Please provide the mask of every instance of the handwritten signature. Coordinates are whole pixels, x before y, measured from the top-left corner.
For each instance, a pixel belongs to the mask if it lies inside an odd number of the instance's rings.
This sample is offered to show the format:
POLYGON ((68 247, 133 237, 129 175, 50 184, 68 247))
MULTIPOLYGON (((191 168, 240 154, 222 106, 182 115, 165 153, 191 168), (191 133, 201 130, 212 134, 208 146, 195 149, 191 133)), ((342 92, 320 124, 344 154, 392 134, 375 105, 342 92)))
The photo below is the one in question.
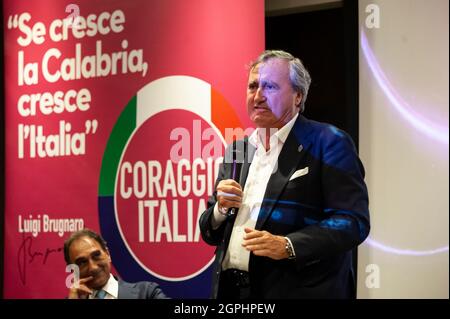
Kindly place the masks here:
POLYGON ((20 279, 22 284, 26 285, 26 280, 27 266, 37 260, 37 257, 42 257, 42 264, 45 265, 47 261, 50 254, 62 251, 63 248, 61 247, 53 249, 49 248, 46 248, 45 252, 36 250, 33 251, 32 247, 33 241, 33 237, 29 236, 25 237, 25 234, 18 251, 18 264, 20 279))

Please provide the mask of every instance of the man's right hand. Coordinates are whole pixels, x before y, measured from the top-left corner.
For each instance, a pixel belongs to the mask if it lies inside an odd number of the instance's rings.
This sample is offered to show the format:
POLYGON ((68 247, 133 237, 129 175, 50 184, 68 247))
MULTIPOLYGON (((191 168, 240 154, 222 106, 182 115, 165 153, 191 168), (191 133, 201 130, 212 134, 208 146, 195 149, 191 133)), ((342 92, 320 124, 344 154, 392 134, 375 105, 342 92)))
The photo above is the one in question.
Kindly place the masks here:
POLYGON ((94 277, 90 276, 89 277, 81 278, 78 283, 78 288, 76 288, 73 284, 69 291, 68 299, 87 299, 89 295, 93 292, 86 284, 89 281, 94 277))
POLYGON ((217 192, 218 206, 224 208, 228 209, 231 208, 238 208, 241 206, 243 193, 241 185, 232 179, 228 179, 224 180, 221 180, 217 186, 216 190, 217 192))

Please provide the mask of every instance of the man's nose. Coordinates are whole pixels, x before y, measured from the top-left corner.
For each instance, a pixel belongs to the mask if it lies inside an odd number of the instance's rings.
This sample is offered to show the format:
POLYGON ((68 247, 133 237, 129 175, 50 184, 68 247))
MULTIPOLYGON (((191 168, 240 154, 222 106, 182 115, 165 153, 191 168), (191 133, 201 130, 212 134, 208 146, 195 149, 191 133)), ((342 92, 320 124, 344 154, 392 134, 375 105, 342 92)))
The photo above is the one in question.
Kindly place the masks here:
POLYGON ((95 261, 91 259, 89 261, 89 270, 90 272, 95 271, 99 268, 99 267, 96 261, 95 261))
POLYGON ((254 99, 254 102, 257 104, 261 103, 266 101, 266 97, 265 97, 263 89, 260 86, 256 91, 254 99))

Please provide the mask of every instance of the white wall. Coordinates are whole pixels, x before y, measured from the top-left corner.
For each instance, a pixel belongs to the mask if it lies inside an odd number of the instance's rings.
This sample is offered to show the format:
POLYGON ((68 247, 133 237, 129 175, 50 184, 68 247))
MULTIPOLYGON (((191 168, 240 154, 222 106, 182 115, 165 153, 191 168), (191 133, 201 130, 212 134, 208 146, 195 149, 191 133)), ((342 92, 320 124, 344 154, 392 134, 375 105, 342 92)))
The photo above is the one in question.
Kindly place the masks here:
POLYGON ((358 298, 449 298, 449 259, 448 252, 449 230, 449 155, 448 138, 449 102, 449 0, 359 0, 360 35, 365 34, 368 43, 360 42, 360 126, 359 145, 361 157, 366 169, 369 192, 372 228, 369 240, 359 249, 358 280, 358 298), (379 27, 368 28, 366 22, 368 16, 374 17, 375 11, 365 12, 369 4, 375 4, 379 10, 379 27))

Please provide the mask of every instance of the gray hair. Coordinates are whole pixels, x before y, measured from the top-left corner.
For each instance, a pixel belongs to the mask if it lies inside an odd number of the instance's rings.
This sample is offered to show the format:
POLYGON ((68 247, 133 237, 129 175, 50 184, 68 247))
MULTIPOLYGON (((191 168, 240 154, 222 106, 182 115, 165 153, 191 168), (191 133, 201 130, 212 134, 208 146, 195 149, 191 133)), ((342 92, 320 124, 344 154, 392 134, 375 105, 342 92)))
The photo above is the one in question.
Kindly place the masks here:
POLYGON ((297 92, 302 93, 302 99, 300 105, 300 114, 304 111, 305 107, 305 103, 308 93, 309 87, 311 83, 311 78, 307 70, 300 59, 295 57, 291 54, 285 51, 279 50, 265 50, 250 66, 250 70, 254 68, 258 64, 268 61, 270 59, 275 58, 287 60, 289 63, 289 67, 290 81, 293 89, 297 92))

